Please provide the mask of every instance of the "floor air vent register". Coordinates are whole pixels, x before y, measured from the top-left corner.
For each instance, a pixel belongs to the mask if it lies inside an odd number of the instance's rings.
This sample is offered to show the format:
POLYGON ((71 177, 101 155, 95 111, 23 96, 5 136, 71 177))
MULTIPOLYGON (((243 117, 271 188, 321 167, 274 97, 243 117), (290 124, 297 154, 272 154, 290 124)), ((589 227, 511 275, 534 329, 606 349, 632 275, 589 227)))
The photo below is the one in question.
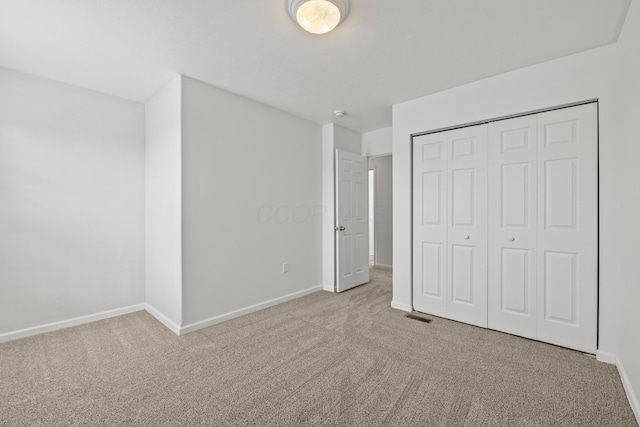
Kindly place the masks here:
POLYGON ((420 321, 426 323, 431 323, 433 319, 425 318, 411 314, 406 314, 404 317, 414 320, 420 321))

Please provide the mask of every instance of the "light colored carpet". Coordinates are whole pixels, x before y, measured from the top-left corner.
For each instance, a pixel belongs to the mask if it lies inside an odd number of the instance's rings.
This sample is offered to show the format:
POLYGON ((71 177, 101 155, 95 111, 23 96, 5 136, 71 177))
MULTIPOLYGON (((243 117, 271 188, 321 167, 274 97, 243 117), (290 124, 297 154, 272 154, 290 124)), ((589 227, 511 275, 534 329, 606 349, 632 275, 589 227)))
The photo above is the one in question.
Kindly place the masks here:
POLYGON ((0 426, 46 425, 195 426, 301 426, 305 425, 352 426, 636 426, 615 367, 573 351, 438 318, 429 324, 405 318, 403 312, 391 309, 391 271, 373 269, 371 283, 339 295, 320 292, 177 338, 147 313, 140 312, 0 345, 0 426))

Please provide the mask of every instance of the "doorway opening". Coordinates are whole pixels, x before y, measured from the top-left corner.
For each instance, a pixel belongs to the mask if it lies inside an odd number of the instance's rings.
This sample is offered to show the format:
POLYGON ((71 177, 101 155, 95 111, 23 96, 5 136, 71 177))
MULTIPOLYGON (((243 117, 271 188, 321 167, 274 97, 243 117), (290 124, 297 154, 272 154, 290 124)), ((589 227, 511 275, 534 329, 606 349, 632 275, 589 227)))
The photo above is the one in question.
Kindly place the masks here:
POLYGON ((392 269, 392 234, 393 230, 392 217, 392 155, 383 155, 368 158, 369 199, 369 267, 392 269))
POLYGON ((369 253, 368 251, 369 266, 371 267, 375 266, 375 208, 374 210, 375 202, 375 170, 371 168, 368 172, 369 200, 369 205, 368 209, 369 215, 369 253))

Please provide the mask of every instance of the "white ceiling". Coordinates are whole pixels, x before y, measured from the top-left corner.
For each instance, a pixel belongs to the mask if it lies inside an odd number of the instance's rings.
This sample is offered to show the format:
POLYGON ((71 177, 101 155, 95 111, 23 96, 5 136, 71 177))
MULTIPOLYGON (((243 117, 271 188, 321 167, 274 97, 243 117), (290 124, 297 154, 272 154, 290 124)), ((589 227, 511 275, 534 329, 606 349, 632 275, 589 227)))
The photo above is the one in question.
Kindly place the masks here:
POLYGON ((320 36, 308 34, 292 23, 287 14, 283 0, 0 0, 0 66, 143 102, 178 72, 321 124, 332 122, 334 109, 345 109, 350 115, 335 121, 360 133, 391 125, 391 105, 493 75, 615 42, 622 27, 630 0, 353 0, 350 15, 334 32, 320 36))

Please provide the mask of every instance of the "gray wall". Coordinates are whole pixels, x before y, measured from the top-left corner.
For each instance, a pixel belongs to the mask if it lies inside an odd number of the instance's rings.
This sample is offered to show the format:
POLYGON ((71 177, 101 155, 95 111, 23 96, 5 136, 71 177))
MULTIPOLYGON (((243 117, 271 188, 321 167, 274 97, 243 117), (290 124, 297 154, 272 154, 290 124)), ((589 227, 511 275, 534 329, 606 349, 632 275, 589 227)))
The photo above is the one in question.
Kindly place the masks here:
POLYGON ((182 209, 181 200, 182 184, 181 95, 181 76, 177 76, 149 99, 145 105, 145 251, 146 301, 148 310, 175 332, 179 331, 182 321, 182 209))
MULTIPOLYGON (((631 6, 624 29, 619 39, 621 77, 618 81, 622 111, 620 117, 620 136, 623 143, 618 156, 623 160, 615 166, 620 169, 620 175, 616 174, 616 185, 621 188, 622 194, 616 206, 621 231, 614 238, 620 242, 621 255, 618 259, 621 289, 619 298, 620 304, 618 366, 629 395, 633 396, 633 404, 637 420, 640 422, 640 342, 638 331, 640 324, 640 311, 638 307, 640 300, 640 280, 638 276, 637 262, 640 257, 640 248, 637 243, 640 238, 640 194, 638 160, 640 156, 640 140, 637 123, 640 116, 640 85, 637 80, 640 75, 640 50, 637 45, 640 38, 640 2, 634 1, 631 6)), ((607 280, 617 280, 611 277, 607 280)))
POLYGON ((392 244, 393 240, 392 229, 392 156, 382 156, 369 158, 369 169, 375 171, 374 175, 375 179, 374 189, 375 193, 374 200, 375 204, 374 209, 374 236, 375 256, 374 261, 375 265, 379 267, 392 268, 393 263, 392 244))

